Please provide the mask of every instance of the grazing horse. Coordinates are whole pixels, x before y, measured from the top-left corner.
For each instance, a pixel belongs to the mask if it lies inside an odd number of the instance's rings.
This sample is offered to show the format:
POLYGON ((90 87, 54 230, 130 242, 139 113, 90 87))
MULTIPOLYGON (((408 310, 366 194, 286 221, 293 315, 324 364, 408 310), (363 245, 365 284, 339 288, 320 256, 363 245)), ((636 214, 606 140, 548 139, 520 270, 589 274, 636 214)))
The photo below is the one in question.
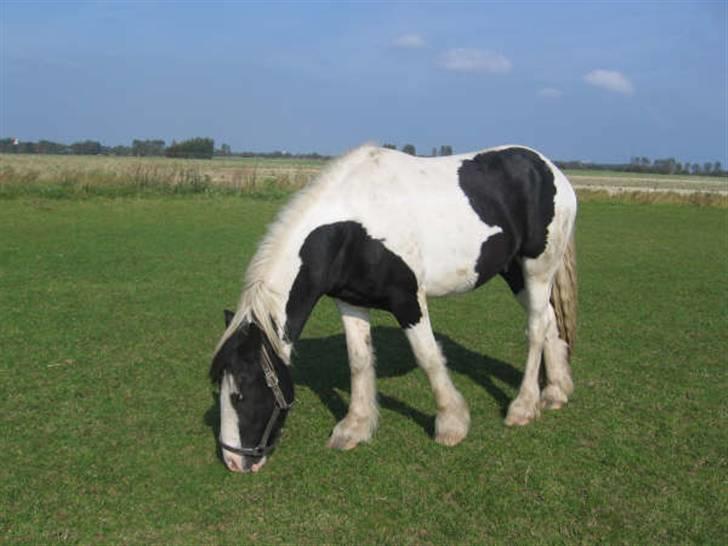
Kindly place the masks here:
POLYGON ((237 312, 226 312, 227 327, 217 346, 209 377, 220 386, 220 446, 225 463, 232 471, 258 471, 274 446, 295 394, 289 367, 292 349, 319 298, 326 295, 335 299, 343 323, 351 372, 351 399, 348 413, 333 429, 328 446, 347 450, 371 438, 378 421, 374 362, 368 310, 372 308, 390 311, 404 331, 418 362, 429 378, 436 402, 435 441, 447 446, 458 444, 468 433, 470 417, 467 404, 450 379, 442 352, 432 333, 426 298, 470 291, 500 273, 528 315, 528 354, 519 393, 510 405, 504 423, 523 426, 538 416, 541 409, 563 407, 573 390, 569 360, 575 330, 576 269, 573 239, 577 204, 574 191, 562 172, 538 152, 521 146, 505 146, 467 154, 435 158, 420 158, 366 144, 337 160, 287 205, 273 222, 249 266, 237 312), (540 391, 539 372, 542 357, 545 364, 545 386, 540 391))

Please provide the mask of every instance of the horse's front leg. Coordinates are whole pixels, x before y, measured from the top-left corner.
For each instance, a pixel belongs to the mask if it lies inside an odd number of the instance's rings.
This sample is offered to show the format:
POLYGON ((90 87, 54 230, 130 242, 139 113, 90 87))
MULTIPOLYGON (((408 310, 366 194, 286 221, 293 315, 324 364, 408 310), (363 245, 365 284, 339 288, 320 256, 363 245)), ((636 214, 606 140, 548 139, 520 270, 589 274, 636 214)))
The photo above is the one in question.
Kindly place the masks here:
POLYGON ((452 383, 446 367, 446 360, 439 345, 434 338, 429 317, 424 291, 420 288, 417 297, 421 313, 421 317, 418 323, 404 329, 418 363, 427 375, 434 393, 438 411, 435 423, 435 439, 438 443, 449 446, 455 445, 462 441, 468 433, 470 422, 470 416, 467 404, 462 396, 452 383))
POLYGON ((345 333, 351 373, 351 400, 347 415, 336 425, 328 442, 328 447, 346 450, 354 448, 361 442, 370 440, 378 422, 378 412, 376 397, 374 354, 371 339, 371 330, 368 309, 352 306, 337 299, 337 305, 341 315, 345 333))

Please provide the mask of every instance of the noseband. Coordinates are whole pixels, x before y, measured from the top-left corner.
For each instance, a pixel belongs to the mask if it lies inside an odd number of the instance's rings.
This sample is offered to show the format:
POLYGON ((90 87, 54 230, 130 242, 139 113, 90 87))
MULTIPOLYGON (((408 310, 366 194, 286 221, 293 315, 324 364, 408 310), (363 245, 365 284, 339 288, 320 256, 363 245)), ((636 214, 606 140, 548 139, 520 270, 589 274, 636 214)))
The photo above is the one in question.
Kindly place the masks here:
POLYGON ((267 445, 274 426, 280 415, 281 411, 287 411, 293 406, 294 402, 288 403, 279 385, 279 380, 267 351, 264 346, 262 350, 261 366, 263 370, 266 383, 274 395, 275 401, 275 406, 262 436, 257 446, 253 448, 243 447, 238 448, 227 445, 220 441, 220 446, 227 451, 240 455, 252 457, 262 457, 268 454, 275 447, 272 445, 267 445))

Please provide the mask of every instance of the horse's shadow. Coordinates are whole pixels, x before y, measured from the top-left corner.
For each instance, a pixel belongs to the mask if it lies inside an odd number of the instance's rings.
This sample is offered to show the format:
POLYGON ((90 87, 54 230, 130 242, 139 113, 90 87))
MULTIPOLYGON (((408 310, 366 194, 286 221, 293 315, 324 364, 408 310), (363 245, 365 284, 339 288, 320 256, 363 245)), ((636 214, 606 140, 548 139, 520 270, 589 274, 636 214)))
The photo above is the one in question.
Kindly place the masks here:
MULTIPOLYGON (((350 377, 344 333, 323 338, 304 339, 297 344, 293 375, 296 386, 305 386, 315 393, 337 421, 346 416, 348 404, 337 391, 350 392, 350 377)), ((494 382, 494 378, 513 387, 520 385, 522 373, 507 363, 469 350, 445 335, 437 335, 451 370, 466 376, 482 387, 496 400, 504 417, 511 398, 494 382)), ((390 327, 376 327, 371 333, 377 357, 376 373, 379 378, 399 377, 412 372, 417 366, 407 341, 401 330, 390 327)), ((400 414, 414 421, 430 435, 434 435, 434 415, 428 415, 393 397, 379 393, 378 400, 380 407, 400 414)), ((219 431, 219 409, 217 395, 213 395, 213 403, 203 418, 217 439, 219 431)))

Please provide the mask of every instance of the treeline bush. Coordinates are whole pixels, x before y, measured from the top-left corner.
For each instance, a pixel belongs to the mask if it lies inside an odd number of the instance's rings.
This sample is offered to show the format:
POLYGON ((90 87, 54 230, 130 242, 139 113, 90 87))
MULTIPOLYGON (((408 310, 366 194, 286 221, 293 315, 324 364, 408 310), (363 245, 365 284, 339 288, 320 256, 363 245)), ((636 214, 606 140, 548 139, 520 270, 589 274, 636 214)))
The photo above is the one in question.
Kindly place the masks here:
POLYGON ((560 169, 577 170, 596 170, 637 173, 676 175, 725 176, 728 174, 722 167, 720 161, 702 163, 681 162, 673 158, 652 160, 646 157, 633 157, 629 163, 623 164, 605 164, 577 161, 556 161, 555 163, 560 169))
POLYGON ((213 139, 207 138, 195 138, 178 143, 174 142, 172 145, 165 149, 165 156, 173 158, 204 159, 211 159, 214 154, 214 143, 213 139))
POLYGON ((167 148, 165 141, 160 139, 146 140, 134 139, 131 146, 120 145, 111 147, 102 145, 99 141, 87 140, 67 144, 44 140, 33 142, 20 141, 10 138, 1 138, 0 143, 0 153, 39 154, 70 155, 102 155, 148 157, 176 157, 209 159, 213 157, 214 151, 214 140, 209 138, 195 138, 178 143, 174 142, 167 148))

